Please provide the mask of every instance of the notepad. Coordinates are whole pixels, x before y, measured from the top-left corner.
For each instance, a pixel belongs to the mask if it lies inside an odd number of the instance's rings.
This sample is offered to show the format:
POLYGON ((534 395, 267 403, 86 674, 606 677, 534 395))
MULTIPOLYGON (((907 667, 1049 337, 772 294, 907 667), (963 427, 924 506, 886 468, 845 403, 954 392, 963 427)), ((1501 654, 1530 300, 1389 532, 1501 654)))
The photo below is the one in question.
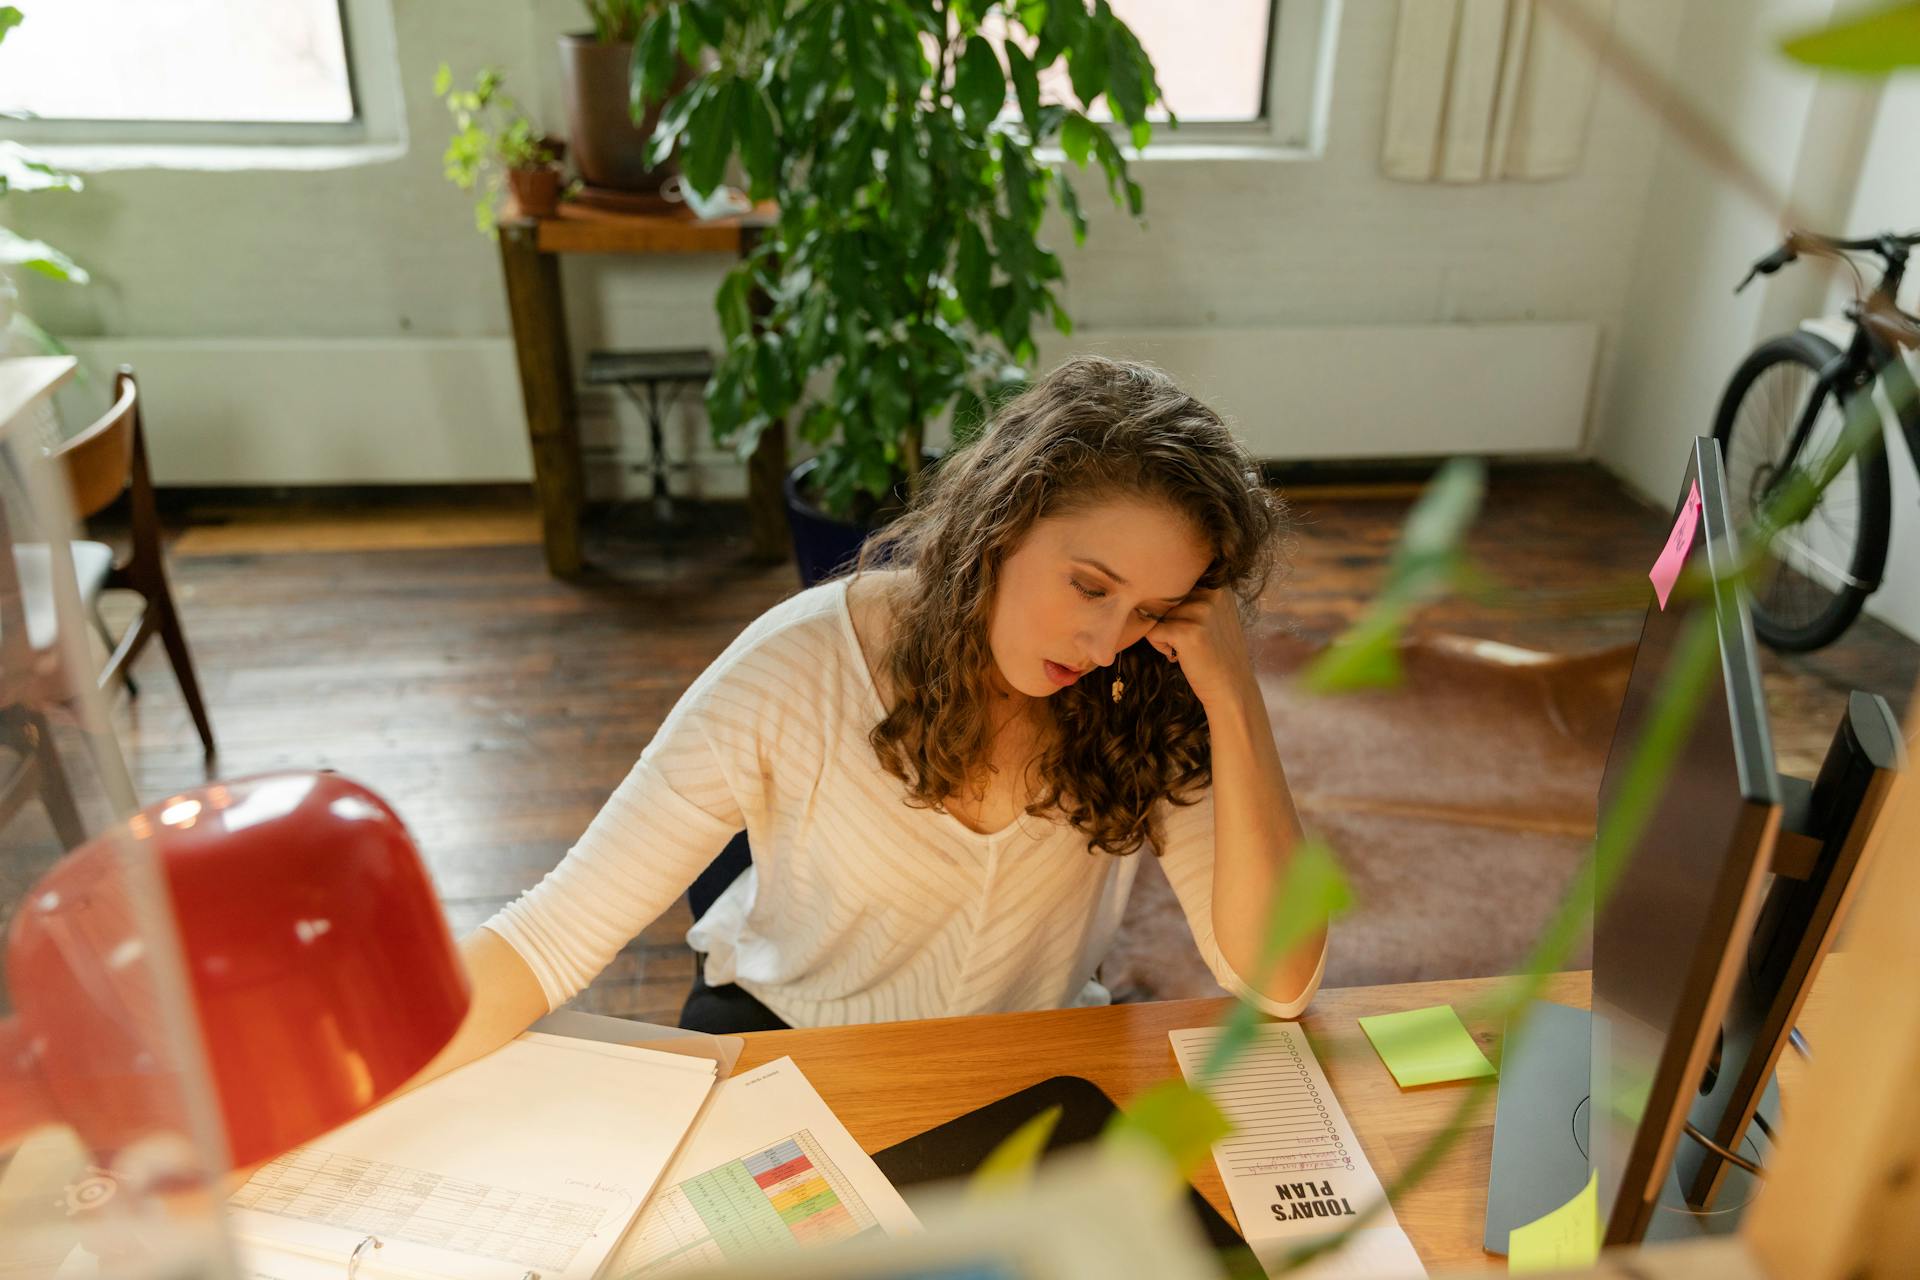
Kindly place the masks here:
POLYGON ((1565 1204, 1530 1223, 1511 1229, 1508 1246, 1510 1272, 1534 1272, 1589 1265, 1597 1258, 1599 1249, 1599 1229, 1597 1213, 1597 1173, 1593 1173, 1582 1191, 1565 1204))
POLYGON ((527 1032, 501 1049, 387 1103, 260 1168, 229 1201, 229 1219, 251 1276, 302 1277, 324 1260, 337 1276, 354 1249, 370 1241, 357 1272, 367 1280, 420 1275, 481 1280, 520 1280, 531 1271, 546 1280, 590 1280, 613 1249, 680 1146, 714 1083, 716 1065, 709 1059, 527 1032))
POLYGON ((766 1275, 781 1274, 776 1255, 795 1248, 833 1245, 865 1235, 901 1235, 919 1230, 918 1219, 868 1154, 864 1152, 790 1058, 782 1058, 719 1084, 693 1132, 606 1266, 603 1280, 635 1280, 692 1269, 765 1260, 766 1275))
POLYGON ((1496 1075, 1496 1071, 1469 1034, 1451 1006, 1441 1005, 1403 1012, 1363 1017, 1357 1020, 1401 1088, 1496 1075))
MULTIPOLYGON (((1306 1269, 1288 1274, 1319 1280, 1335 1277, 1425 1277, 1425 1269, 1385 1200, 1385 1192, 1303 1032, 1292 1022, 1261 1025, 1254 1039, 1210 1085, 1211 1094, 1235 1130, 1212 1148, 1242 1233, 1268 1274, 1279 1274, 1296 1252, 1341 1232, 1378 1204, 1380 1209, 1338 1250, 1315 1259, 1306 1269)), ((1201 1028, 1170 1032, 1176 1058, 1189 1084, 1195 1082, 1221 1029, 1201 1028)))

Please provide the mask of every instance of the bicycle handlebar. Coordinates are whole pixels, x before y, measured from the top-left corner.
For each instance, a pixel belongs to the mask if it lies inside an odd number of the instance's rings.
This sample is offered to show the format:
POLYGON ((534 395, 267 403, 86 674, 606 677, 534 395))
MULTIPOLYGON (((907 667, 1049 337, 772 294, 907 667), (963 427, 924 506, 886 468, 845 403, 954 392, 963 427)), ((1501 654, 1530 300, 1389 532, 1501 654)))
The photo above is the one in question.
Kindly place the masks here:
POLYGON ((1847 240, 1812 232, 1795 230, 1790 232, 1782 244, 1755 262, 1734 290, 1736 294, 1744 290, 1758 275, 1770 275, 1797 260, 1802 252, 1825 253, 1844 257, 1847 253, 1862 252, 1877 253, 1891 268, 1897 263, 1904 265, 1907 250, 1920 244, 1920 232, 1903 234, 1885 233, 1875 237, 1847 240))

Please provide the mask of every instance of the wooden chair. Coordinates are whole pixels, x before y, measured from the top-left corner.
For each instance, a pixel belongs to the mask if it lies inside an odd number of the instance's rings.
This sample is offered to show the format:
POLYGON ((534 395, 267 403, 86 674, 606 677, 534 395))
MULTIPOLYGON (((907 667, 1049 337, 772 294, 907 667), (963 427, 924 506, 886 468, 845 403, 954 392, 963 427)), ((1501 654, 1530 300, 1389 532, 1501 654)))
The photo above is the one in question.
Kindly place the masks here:
MULTIPOLYGON (((125 559, 116 559, 112 548, 98 542, 78 541, 71 544, 81 601, 93 616, 112 652, 98 675, 102 689, 121 679, 137 697, 137 688, 127 674, 133 661, 155 633, 160 637, 208 758, 216 753, 215 741, 164 567, 161 530, 144 441, 137 387, 132 370, 124 366, 116 373, 114 404, 100 420, 58 446, 51 455, 67 474, 76 516, 85 521, 115 501, 124 492, 129 494, 130 550, 125 559), (138 620, 116 639, 101 622, 98 607, 101 592, 111 589, 131 590, 145 603, 138 620)), ((21 545, 13 549, 28 608, 27 630, 37 648, 51 643, 56 623, 34 604, 51 600, 49 593, 30 589, 36 578, 49 572, 47 548, 21 545)))
POLYGON ((11 542, 3 502, 0 502, 0 749, 11 753, 11 764, 0 778, 0 827, 6 826, 30 798, 39 797, 64 848, 71 849, 83 841, 87 834, 42 707, 48 700, 49 674, 40 658, 46 648, 32 644, 26 596, 15 568, 17 559, 3 550, 11 542))

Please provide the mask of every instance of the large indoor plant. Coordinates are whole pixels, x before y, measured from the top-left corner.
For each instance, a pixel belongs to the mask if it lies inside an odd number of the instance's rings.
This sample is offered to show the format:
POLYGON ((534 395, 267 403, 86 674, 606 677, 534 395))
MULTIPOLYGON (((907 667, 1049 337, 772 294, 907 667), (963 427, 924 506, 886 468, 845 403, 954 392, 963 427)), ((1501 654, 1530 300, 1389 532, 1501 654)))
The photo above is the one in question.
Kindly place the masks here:
POLYGON ((673 171, 671 156, 650 164, 646 144, 657 122, 658 109, 629 113, 633 99, 630 75, 633 41, 646 20, 667 7, 667 0, 581 0, 592 29, 559 37, 563 97, 574 164, 587 187, 626 192, 656 192, 673 171))
MULTIPOLYGON (((54 279, 76 284, 88 283, 88 273, 63 251, 41 240, 28 238, 0 225, 0 331, 7 335, 1 354, 10 354, 17 337, 34 347, 58 353, 66 348, 17 308, 9 271, 21 267, 54 279)), ((53 190, 76 192, 83 188, 82 179, 53 165, 29 149, 11 141, 0 141, 0 198, 11 194, 53 190)), ((0 41, 24 19, 16 6, 0 6, 0 41)))
POLYGON ((668 100, 652 142, 657 155, 679 145, 685 182, 698 193, 716 188, 736 154, 753 197, 778 201, 779 220, 721 286, 716 302, 727 346, 706 398, 714 431, 746 455, 764 430, 797 410, 800 438, 821 451, 806 488, 814 503, 846 521, 871 522, 921 484, 925 431, 949 413, 961 431, 978 422, 994 398, 1025 379, 1037 316, 1070 327, 1058 294, 1063 265, 1040 238, 1046 208, 1057 201, 1078 240, 1087 228, 1066 166, 1043 161, 1038 149, 1055 144, 1075 166, 1098 163, 1113 199, 1138 216, 1142 203, 1118 140, 1082 108, 1103 98, 1136 148, 1150 137, 1147 111, 1160 98, 1151 62, 1135 36, 1100 0, 1031 0, 1010 4, 936 0, 685 0, 652 17, 635 43, 637 102, 668 100), (1075 102, 1046 101, 1041 79, 1064 61, 1075 102), (675 94, 672 80, 681 59, 707 69, 675 94))

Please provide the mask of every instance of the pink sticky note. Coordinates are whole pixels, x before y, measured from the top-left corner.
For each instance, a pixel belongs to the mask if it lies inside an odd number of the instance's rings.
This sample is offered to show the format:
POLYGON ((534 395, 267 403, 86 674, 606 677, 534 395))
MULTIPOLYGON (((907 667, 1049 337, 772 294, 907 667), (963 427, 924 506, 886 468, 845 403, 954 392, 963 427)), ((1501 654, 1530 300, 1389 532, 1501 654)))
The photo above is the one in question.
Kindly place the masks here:
POLYGON ((1696 479, 1692 486, 1664 548, 1648 575, 1654 587, 1660 608, 1664 610, 1671 592, 1682 569, 1696 532, 1703 506, 1696 479))

